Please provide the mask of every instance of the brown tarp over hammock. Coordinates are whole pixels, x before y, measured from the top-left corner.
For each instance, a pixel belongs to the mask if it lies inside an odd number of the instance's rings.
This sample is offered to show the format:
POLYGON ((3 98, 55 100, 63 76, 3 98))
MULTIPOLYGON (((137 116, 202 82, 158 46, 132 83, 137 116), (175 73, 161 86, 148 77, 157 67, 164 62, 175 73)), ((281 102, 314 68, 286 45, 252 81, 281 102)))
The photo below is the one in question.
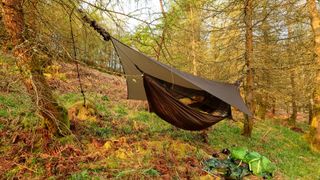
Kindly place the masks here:
POLYGON ((235 107, 246 114, 251 115, 251 113, 241 98, 238 87, 233 84, 223 83, 205 79, 183 72, 153 59, 145 55, 122 43, 111 36, 111 40, 118 54, 126 76, 128 92, 128 99, 147 100, 152 111, 168 122, 180 128, 188 130, 199 130, 204 129, 214 124, 227 117, 231 117, 231 105, 235 107), (184 98, 191 99, 192 102, 187 105, 178 101, 184 98))

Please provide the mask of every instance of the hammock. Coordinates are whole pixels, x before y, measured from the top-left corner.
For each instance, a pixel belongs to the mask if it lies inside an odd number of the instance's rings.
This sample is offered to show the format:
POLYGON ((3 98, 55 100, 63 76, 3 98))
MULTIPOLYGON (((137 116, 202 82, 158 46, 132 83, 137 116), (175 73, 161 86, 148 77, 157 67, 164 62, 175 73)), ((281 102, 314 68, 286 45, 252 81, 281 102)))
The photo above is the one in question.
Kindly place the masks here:
POLYGON ((120 59, 126 78, 128 93, 128 99, 144 100, 148 100, 150 111, 154 112, 160 117, 166 121, 179 128, 190 130, 199 130, 204 129, 228 117, 231 118, 231 105, 251 117, 251 113, 245 104, 240 94, 238 87, 234 84, 223 83, 202 78, 183 72, 153 59, 124 44, 110 35, 107 31, 97 24, 96 21, 91 20, 83 11, 79 9, 79 13, 83 15, 82 19, 92 27, 107 41, 111 40, 120 59), (189 102, 183 101, 186 97, 189 102))
POLYGON ((251 116, 251 114, 241 97, 237 86, 233 84, 223 83, 209 80, 202 78, 183 72, 153 59, 143 54, 124 44, 115 38, 111 37, 112 42, 120 59, 123 68, 126 75, 128 94, 128 99, 147 100, 151 111, 155 113, 164 120, 179 128, 187 130, 201 130, 207 128, 216 123, 226 118, 231 118, 231 105, 237 108, 241 111, 251 116), (190 102, 184 102, 185 99, 190 102))
MULTIPOLYGON (((220 121, 226 118, 231 117, 231 110, 229 105, 218 99, 213 96, 211 96, 203 91, 201 92, 194 92, 194 94, 205 94, 199 97, 204 97, 205 95, 209 95, 209 97, 202 100, 202 102, 195 103, 193 107, 186 105, 176 98, 181 95, 175 91, 173 87, 167 87, 159 80, 155 78, 148 75, 144 74, 143 79, 144 85, 146 92, 150 110, 152 112, 154 112, 160 117, 169 123, 179 128, 187 130, 199 130, 207 128, 220 121), (206 102, 214 103, 213 106, 207 106, 206 102), (212 114, 214 112, 217 114, 212 114)), ((193 90, 189 89, 189 93, 193 90)), ((182 88, 180 86, 180 91, 182 88)))

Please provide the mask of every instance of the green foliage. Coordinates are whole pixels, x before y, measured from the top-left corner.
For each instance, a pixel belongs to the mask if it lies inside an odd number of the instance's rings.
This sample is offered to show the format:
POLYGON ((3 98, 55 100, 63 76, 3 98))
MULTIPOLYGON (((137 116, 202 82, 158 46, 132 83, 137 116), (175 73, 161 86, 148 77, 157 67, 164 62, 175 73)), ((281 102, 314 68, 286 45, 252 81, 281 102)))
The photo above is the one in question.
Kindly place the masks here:
POLYGON ((153 118, 151 113, 150 113, 146 111, 138 111, 138 112, 134 114, 134 116, 130 119, 140 121, 148 123, 149 120, 150 122, 152 118, 153 118))
MULTIPOLYGON (((38 125, 39 119, 39 117, 35 114, 35 110, 33 106, 32 105, 31 99, 26 95, 28 94, 20 93, 11 93, 9 94, 0 92, 0 117, 7 119, 15 119, 19 118, 19 122, 24 128, 29 129, 30 129, 38 125)), ((15 126, 17 125, 11 124, 15 126)))
POLYGON ((105 95, 100 98, 104 101, 108 101, 107 102, 109 101, 109 97, 105 95))
POLYGON ((78 173, 72 174, 70 178, 68 179, 73 180, 98 180, 101 178, 95 177, 91 177, 87 170, 85 170, 83 171, 78 173))
POLYGON ((112 133, 112 129, 109 127, 98 127, 100 128, 96 128, 95 131, 97 136, 105 139, 106 138, 110 137, 112 133))
POLYGON ((73 135, 69 135, 67 136, 63 136, 65 137, 58 138, 59 142, 64 145, 69 144, 73 144, 74 142, 74 136, 73 135))
POLYGON ((159 176, 160 174, 158 171, 152 168, 146 170, 145 171, 144 169, 143 174, 150 176, 159 176))
POLYGON ((115 108, 116 117, 119 118, 121 118, 127 115, 128 115, 128 111, 126 107, 122 105, 117 105, 115 108))
POLYGON ((217 175, 218 174, 223 176, 229 179, 241 179, 247 175, 251 174, 250 173, 247 166, 241 166, 237 165, 234 161, 228 158, 229 159, 220 160, 216 158, 212 158, 204 162, 204 170, 206 171, 217 175))
POLYGON ((22 120, 21 119, 21 124, 22 124, 24 128, 28 129, 32 129, 32 128, 36 127, 36 124, 37 126, 39 122, 39 118, 37 116, 36 117, 34 113, 29 113, 29 112, 27 113, 23 116, 21 116, 22 120))
POLYGON ((121 127, 121 131, 125 133, 126 134, 131 134, 133 132, 132 127, 132 125, 130 124, 126 124, 121 127))
POLYGON ((5 173, 5 178, 8 179, 13 179, 15 176, 19 171, 20 170, 19 167, 16 167, 14 168, 9 171, 5 173))
POLYGON ((63 104, 67 109, 71 107, 74 104, 82 99, 82 97, 80 93, 68 93, 61 95, 57 96, 59 101, 59 103, 63 104))
POLYGON ((99 114, 100 115, 107 119, 110 119, 112 115, 110 109, 109 111, 109 107, 106 103, 100 102, 102 103, 98 102, 95 106, 97 110, 97 111, 99 114))
POLYGON ((101 125, 100 125, 96 122, 91 122, 89 124, 89 122, 85 124, 89 127, 88 128, 90 133, 92 134, 93 131, 93 135, 95 135, 96 136, 104 139, 110 137, 112 134, 112 128, 108 126, 101 127, 101 125))
POLYGON ((0 117, 7 118, 9 117, 9 114, 7 110, 5 109, 0 109, 0 117))
POLYGON ((120 178, 120 179, 125 177, 126 176, 130 176, 130 174, 135 172, 135 170, 126 170, 119 172, 116 176, 116 178, 120 178))

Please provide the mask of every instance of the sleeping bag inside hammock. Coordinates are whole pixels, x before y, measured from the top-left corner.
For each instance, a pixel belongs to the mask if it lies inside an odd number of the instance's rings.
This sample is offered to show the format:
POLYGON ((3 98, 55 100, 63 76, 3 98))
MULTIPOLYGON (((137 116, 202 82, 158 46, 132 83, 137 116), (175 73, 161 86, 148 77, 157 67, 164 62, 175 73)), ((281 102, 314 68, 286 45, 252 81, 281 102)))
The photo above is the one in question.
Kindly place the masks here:
POLYGON ((179 128, 187 130, 201 130, 207 128, 216 123, 226 118, 231 117, 231 105, 250 116, 251 113, 245 104, 236 85, 214 81, 195 76, 181 71, 153 59, 124 44, 111 36, 111 40, 120 59, 126 78, 128 93, 128 99, 147 100, 151 111, 155 113, 164 120, 179 128))

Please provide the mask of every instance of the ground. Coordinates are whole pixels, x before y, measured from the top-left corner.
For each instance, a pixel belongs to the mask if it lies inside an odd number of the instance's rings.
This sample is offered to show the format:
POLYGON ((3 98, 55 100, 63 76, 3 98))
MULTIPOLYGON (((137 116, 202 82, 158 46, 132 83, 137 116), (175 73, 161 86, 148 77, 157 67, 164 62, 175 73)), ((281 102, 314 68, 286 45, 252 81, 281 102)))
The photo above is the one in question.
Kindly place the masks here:
MULTIPOLYGON (((41 121, 34 108, 20 81, 18 71, 8 57, 0 56, 0 157, 0 178, 5 179, 19 178, 24 179, 41 179, 45 178, 56 179, 102 179, 109 178, 132 179, 199 179, 220 179, 216 176, 209 175, 204 171, 202 162, 223 149, 237 146, 246 147, 252 151, 256 151, 269 158, 277 167, 274 179, 316 179, 320 177, 320 155, 311 152, 303 133, 294 131, 285 125, 281 119, 274 119, 259 120, 254 127, 253 137, 249 139, 241 136, 241 115, 236 116, 237 122, 225 120, 212 127, 209 131, 209 143, 203 143, 201 133, 177 129, 159 118, 154 114, 147 112, 146 102, 126 100, 126 84, 124 78, 104 73, 82 66, 80 70, 87 100, 87 109, 81 109, 82 98, 79 88, 75 65, 71 63, 56 63, 47 69, 46 76, 60 103, 69 110, 69 116, 71 120, 71 135, 64 137, 52 137, 41 125, 41 121)), ((297 124, 304 131, 308 130, 304 122, 297 124)))

